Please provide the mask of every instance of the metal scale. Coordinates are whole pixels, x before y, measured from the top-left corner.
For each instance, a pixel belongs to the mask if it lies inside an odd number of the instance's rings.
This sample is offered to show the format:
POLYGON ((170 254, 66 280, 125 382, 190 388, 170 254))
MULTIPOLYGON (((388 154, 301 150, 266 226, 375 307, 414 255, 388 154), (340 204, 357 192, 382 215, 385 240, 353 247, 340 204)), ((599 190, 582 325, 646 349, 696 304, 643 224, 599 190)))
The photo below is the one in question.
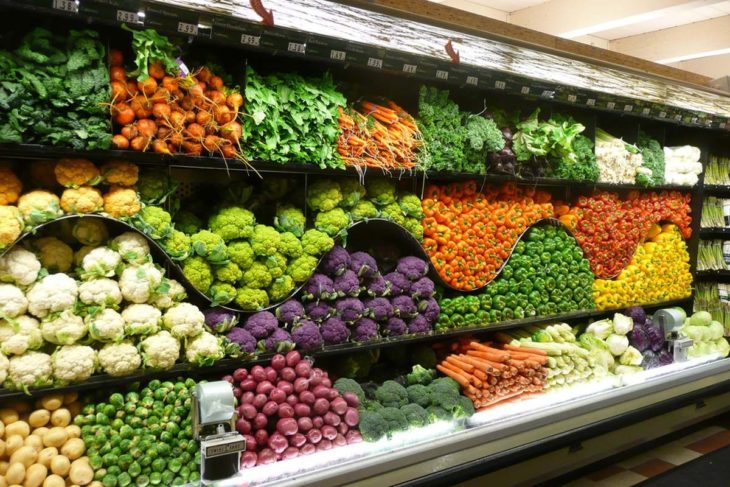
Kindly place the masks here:
POLYGON ((192 414, 194 438, 200 441, 201 453, 201 480, 204 485, 220 480, 232 477, 240 471, 240 457, 246 446, 244 437, 235 430, 235 423, 237 418, 234 398, 231 384, 225 381, 216 381, 197 384, 193 392, 193 405, 192 414))
POLYGON ((672 353, 674 362, 684 362, 688 360, 688 350, 693 344, 693 340, 683 335, 679 329, 684 323, 686 316, 683 310, 676 308, 668 308, 656 311, 652 317, 652 321, 661 329, 666 339, 668 351, 672 353))

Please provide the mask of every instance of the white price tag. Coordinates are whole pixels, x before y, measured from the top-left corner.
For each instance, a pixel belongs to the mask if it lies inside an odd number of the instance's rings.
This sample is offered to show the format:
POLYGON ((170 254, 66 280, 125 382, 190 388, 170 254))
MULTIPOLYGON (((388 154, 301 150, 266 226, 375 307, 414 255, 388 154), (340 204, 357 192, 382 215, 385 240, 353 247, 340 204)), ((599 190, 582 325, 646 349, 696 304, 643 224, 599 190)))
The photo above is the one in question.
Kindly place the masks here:
POLYGON ((259 46, 260 44, 260 36, 255 36, 248 34, 243 34, 242 33, 240 42, 242 44, 254 46, 259 46))
POLYGON ((607 102, 607 109, 612 110, 610 109, 614 109, 615 105, 615 102, 607 102))
POLYGON ((346 58, 346 52, 337 50, 331 50, 330 53, 330 59, 338 61, 344 61, 346 58))
POLYGON ((642 115, 644 115, 645 116, 650 114, 650 108, 646 108, 646 107, 642 109, 642 115))
POLYGON ((449 72, 447 71, 441 70, 437 70, 436 73, 436 78, 439 79, 443 80, 447 80, 449 76, 449 72))
POLYGON ((78 13, 78 5, 75 0, 53 0, 53 8, 59 10, 71 13, 78 13))
POLYGON ((628 104, 624 106, 624 112, 629 112, 633 111, 633 105, 628 104))
POLYGON ((478 84, 478 78, 474 76, 467 76, 466 80, 466 84, 469 85, 477 86, 478 84))
POLYGON ((530 93, 530 87, 524 86, 520 89, 521 94, 526 95, 530 93))
POLYGON ((667 114, 665 111, 662 111, 659 113, 659 117, 662 118, 666 118, 667 114))
POLYGON ((117 10, 117 13, 116 17, 117 21, 125 23, 139 23, 139 18, 138 13, 122 10, 117 10))
POLYGON ((378 58, 374 58, 370 57, 369 59, 368 57, 367 65, 368 67, 372 67, 378 69, 382 69, 383 60, 378 58))
POLYGON ((569 102, 574 103, 577 101, 577 96, 572 94, 570 94, 567 99, 568 99, 569 102))
POLYGON ((302 43, 290 42, 288 44, 287 51, 292 52, 300 54, 304 54, 306 50, 306 44, 302 43))
POLYGON ((410 74, 415 74, 417 71, 417 67, 416 65, 408 64, 404 64, 403 67, 403 72, 410 74))
POLYGON ((554 91, 548 90, 543 90, 543 92, 541 94, 542 97, 547 98, 552 98, 554 95, 554 91))
POLYGON ((595 99, 590 99, 590 98, 586 100, 586 105, 591 106, 595 106, 595 99))
POLYGON ((695 124, 698 123, 698 117, 692 117, 691 119, 691 123, 695 124))
POLYGON ((495 80, 495 88, 500 89, 505 89, 506 87, 506 82, 497 80, 496 82, 495 80))
POLYGON ((681 121, 682 117, 680 114, 677 114, 674 116, 674 120, 677 121, 681 121))
POLYGON ((198 25, 194 24, 182 22, 178 22, 177 32, 190 35, 197 35, 198 31, 198 25))

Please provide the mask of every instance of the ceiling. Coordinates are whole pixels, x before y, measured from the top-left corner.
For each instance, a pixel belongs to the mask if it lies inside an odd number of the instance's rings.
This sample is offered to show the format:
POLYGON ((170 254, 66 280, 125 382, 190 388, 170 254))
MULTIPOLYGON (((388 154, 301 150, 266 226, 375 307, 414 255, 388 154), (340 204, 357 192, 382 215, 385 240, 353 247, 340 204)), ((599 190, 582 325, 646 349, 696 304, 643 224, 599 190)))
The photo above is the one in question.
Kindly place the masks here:
POLYGON ((714 78, 730 75, 730 0, 593 0, 430 0, 443 4, 543 32, 699 73, 714 78))

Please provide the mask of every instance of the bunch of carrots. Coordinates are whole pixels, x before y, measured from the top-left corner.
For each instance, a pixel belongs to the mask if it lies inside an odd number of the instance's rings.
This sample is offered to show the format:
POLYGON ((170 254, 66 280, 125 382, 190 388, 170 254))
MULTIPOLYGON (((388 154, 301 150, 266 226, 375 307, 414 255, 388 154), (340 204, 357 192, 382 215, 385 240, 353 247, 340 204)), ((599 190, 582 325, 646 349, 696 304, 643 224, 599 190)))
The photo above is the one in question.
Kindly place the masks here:
POLYGON ((117 50, 111 50, 109 55, 112 96, 111 108, 116 133, 111 141, 117 149, 129 149, 137 151, 151 151, 164 154, 182 153, 195 156, 204 154, 243 160, 240 145, 242 126, 238 121, 239 111, 243 104, 243 98, 241 94, 224 86, 223 80, 204 67, 184 77, 170 76, 159 62, 151 63, 148 67, 149 77, 143 81, 128 79, 124 66, 123 54, 117 50))
POLYGON ((345 165, 360 167, 374 167, 387 170, 396 169, 409 169, 415 167, 415 151, 421 143, 421 135, 412 116, 392 101, 385 101, 388 107, 367 101, 361 101, 357 109, 339 109, 339 119, 340 133, 337 140, 337 149, 345 165))
POLYGON ((427 185, 422 205, 425 217, 423 221, 424 237, 423 244, 435 268, 445 282, 458 290, 473 290, 487 284, 496 274, 510 254, 517 239, 525 230, 539 220, 553 215, 550 193, 508 183, 498 187, 487 187, 479 192, 475 180, 464 183, 454 183, 447 185, 427 185))
POLYGON ((451 344, 452 353, 437 365, 437 370, 458 382, 462 387, 464 394, 472 400, 477 410, 483 410, 503 401, 512 400, 527 394, 539 393, 544 390, 544 381, 547 376, 547 353, 541 350, 507 344, 495 345, 469 340, 464 340, 451 344))

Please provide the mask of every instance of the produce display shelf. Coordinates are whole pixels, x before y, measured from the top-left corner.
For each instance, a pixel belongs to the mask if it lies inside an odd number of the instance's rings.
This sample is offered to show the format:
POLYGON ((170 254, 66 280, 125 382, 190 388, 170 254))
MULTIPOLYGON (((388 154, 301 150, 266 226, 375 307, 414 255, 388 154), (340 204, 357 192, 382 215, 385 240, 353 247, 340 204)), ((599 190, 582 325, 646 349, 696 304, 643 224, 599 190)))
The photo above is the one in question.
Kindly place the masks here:
POLYGON ((706 239, 717 238, 721 238, 730 236, 730 227, 710 227, 708 228, 700 228, 700 234, 701 238, 706 239))
POLYGON ((704 195, 709 196, 730 197, 730 185, 711 185, 705 184, 703 187, 703 191, 704 195))
POLYGON ((727 281, 730 277, 730 270, 698 270, 696 275, 697 280, 704 281, 718 281, 716 280, 727 281))

